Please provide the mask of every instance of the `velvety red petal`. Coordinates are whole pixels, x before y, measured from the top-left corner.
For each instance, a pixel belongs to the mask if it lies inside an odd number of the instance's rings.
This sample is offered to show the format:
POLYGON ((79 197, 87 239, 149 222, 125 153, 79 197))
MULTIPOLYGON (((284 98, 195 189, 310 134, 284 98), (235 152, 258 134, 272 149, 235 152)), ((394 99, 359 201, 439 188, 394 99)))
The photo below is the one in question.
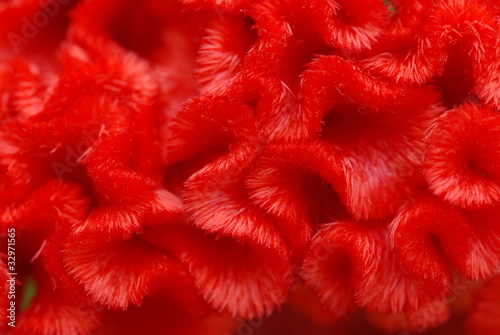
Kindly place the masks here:
POLYGON ((140 306, 144 297, 154 292, 155 287, 163 277, 183 277, 182 267, 174 260, 157 250, 140 241, 137 237, 127 241, 115 240, 107 240, 91 234, 73 235, 64 248, 64 261, 68 270, 85 288, 93 300, 114 309, 120 308, 125 310, 131 304, 140 306))
POLYGON ((429 137, 429 143, 425 153, 424 174, 431 190, 437 195, 449 203, 464 208, 477 209, 497 206, 500 201, 500 139, 500 118, 494 111, 471 104, 466 104, 449 111, 436 120, 429 137))
POLYGON ((467 258, 467 271, 464 275, 473 280, 479 280, 489 278, 497 272, 500 265, 500 225, 498 224, 499 208, 497 207, 489 210, 474 211, 463 211, 469 220, 470 225, 474 230, 477 240, 474 244, 470 254, 467 258))
POLYGON ((11 216, 15 216, 15 212, 19 210, 18 205, 23 202, 30 193, 38 188, 42 184, 46 177, 46 173, 37 168, 37 163, 30 160, 21 159, 5 156, 0 159, 0 169, 1 173, 0 184, 0 200, 1 206, 0 213, 2 221, 7 222, 11 216))
POLYGON ((302 139, 308 134, 310 123, 308 116, 299 106, 299 93, 301 82, 301 75, 307 64, 316 58, 318 54, 328 53, 332 48, 325 44, 314 30, 313 26, 308 19, 308 14, 303 10, 307 7, 300 1, 291 1, 284 3, 273 1, 264 1, 255 4, 250 13, 255 22, 254 26, 258 34, 258 38, 245 59, 242 76, 227 94, 237 97, 253 106, 257 115, 266 138, 274 140, 287 140, 302 139))
POLYGON ((212 235, 205 235, 201 232, 190 228, 175 227, 167 225, 154 231, 150 230, 146 231, 146 237, 149 242, 177 256, 188 268, 193 277, 198 289, 205 299, 215 308, 246 319, 264 316, 269 314, 283 303, 290 283, 291 267, 287 251, 264 247, 257 244, 242 243, 227 237, 216 238, 212 235))
POLYGON ((319 297, 324 306, 340 317, 355 309, 355 302, 351 292, 350 283, 352 272, 357 270, 355 265, 351 267, 349 257, 349 251, 344 249, 349 242, 345 236, 338 240, 345 241, 343 245, 338 244, 335 236, 342 236, 339 230, 336 235, 331 233, 335 229, 334 225, 331 225, 323 229, 314 237, 307 255, 301 272, 301 276, 304 280, 307 287, 311 288, 319 297))
POLYGON ((168 144, 169 148, 166 159, 170 164, 193 157, 208 149, 219 148, 226 150, 229 144, 235 142, 248 142, 256 146, 260 140, 258 130, 257 121, 250 106, 244 104, 230 97, 214 96, 207 96, 202 98, 194 99, 188 102, 170 126, 170 135, 168 144))
POLYGON ((245 181, 251 200, 264 210, 277 219, 278 228, 284 239, 288 242, 294 253, 294 257, 301 259, 305 248, 313 232, 318 225, 340 219, 347 214, 341 201, 347 202, 345 191, 345 173, 348 168, 342 164, 336 152, 332 150, 320 142, 303 142, 292 144, 280 144, 268 145, 260 158, 255 162, 252 170, 245 181))
POLYGON ((414 278, 423 282, 428 287, 442 294, 447 293, 450 285, 451 275, 447 262, 447 258, 464 274, 470 271, 469 267, 468 258, 477 238, 467 219, 463 213, 444 204, 435 199, 425 198, 415 203, 406 206, 398 215, 391 224, 392 236, 394 247, 399 256, 399 260, 406 270, 410 272, 414 278))
POLYGON ((227 17, 217 18, 209 23, 198 53, 196 75, 197 73, 198 82, 202 85, 201 94, 212 93, 223 93, 228 86, 232 84, 237 74, 241 69, 244 58, 255 41, 256 37, 254 35, 251 19, 239 16, 225 16, 227 17))
POLYGON ((186 212, 192 214, 191 218, 196 226, 213 233, 223 236, 232 236, 240 241, 254 242, 264 246, 282 248, 282 241, 272 219, 265 217, 249 200, 244 187, 243 176, 245 165, 250 164, 252 155, 248 148, 242 148, 232 152, 202 169, 187 180, 184 195, 186 212))
POLYGON ((485 70, 488 66, 491 55, 497 53, 491 48, 495 43, 498 22, 495 18, 498 9, 483 1, 442 1, 435 3, 418 2, 408 3, 403 2, 396 6, 395 23, 387 36, 376 49, 379 53, 362 61, 363 66, 378 75, 382 75, 398 82, 411 83, 422 83, 432 81, 437 77, 436 82, 443 92, 445 102, 451 107, 456 103, 464 101, 474 90, 490 101, 495 95, 488 87, 488 83, 484 80, 488 75, 485 70), (412 19, 408 19, 408 13, 412 13, 412 19), (415 23, 416 17, 421 19, 415 23))
POLYGON ((311 17, 311 23, 315 25, 325 41, 327 43, 333 46, 347 51, 358 50, 370 47, 383 32, 383 28, 389 24, 389 12, 382 2, 365 1, 353 3, 348 1, 328 0, 313 0, 304 2, 310 7, 311 17))
POLYGON ((64 334, 87 335, 92 333, 100 324, 100 312, 104 309, 94 304, 91 299, 75 299, 70 292, 65 291, 60 288, 54 288, 51 281, 45 283, 37 280, 37 292, 27 309, 19 313, 16 326, 11 333, 13 335, 39 335, 64 334))
POLYGON ((307 286, 311 287, 318 295, 325 306, 340 316, 351 310, 355 305, 381 313, 404 313, 406 320, 406 329, 418 329, 423 325, 437 325, 447 320, 448 312, 444 297, 427 287, 421 282, 415 280, 402 269, 386 237, 387 231, 384 226, 376 222, 363 223, 351 222, 336 222, 329 225, 325 225, 314 238, 306 258, 301 275, 304 279, 307 286), (372 289, 377 286, 377 290, 372 289))
POLYGON ((312 64, 304 74, 302 91, 303 97, 303 108, 317 120, 317 127, 323 126, 320 134, 323 140, 336 149, 346 165, 352 168, 346 172, 348 207, 356 219, 381 219, 391 214, 418 190, 417 185, 421 184, 418 168, 425 145, 422 134, 443 108, 436 102, 438 98, 435 90, 429 87, 400 91, 402 88, 388 82, 376 81, 361 70, 353 62, 337 57, 324 57, 312 64))
POLYGON ((20 116, 25 118, 40 112, 50 90, 50 87, 54 82, 56 78, 50 65, 44 65, 19 59, 20 60, 14 60, 4 65, 0 70, 1 75, 0 84, 0 89, 3 93, 4 97, 0 106, 0 118, 2 119, 14 116, 20 116))
POLYGON ((30 194, 23 202, 19 202, 11 211, 3 223, 12 225, 20 228, 33 229, 43 227, 50 233, 55 229, 60 229, 67 230, 80 221, 86 216, 88 210, 89 200, 81 193, 81 188, 73 184, 54 180, 50 180, 30 194))

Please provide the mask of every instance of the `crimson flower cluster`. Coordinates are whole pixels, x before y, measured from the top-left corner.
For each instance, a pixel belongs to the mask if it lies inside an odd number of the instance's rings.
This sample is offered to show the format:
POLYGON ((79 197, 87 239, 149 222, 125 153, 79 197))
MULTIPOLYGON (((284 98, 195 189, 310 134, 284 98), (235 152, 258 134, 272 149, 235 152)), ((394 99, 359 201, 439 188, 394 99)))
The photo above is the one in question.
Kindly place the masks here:
POLYGON ((9 0, 0 2, 0 256, 0 333, 9 335, 228 334, 238 329, 237 322, 272 315, 285 304, 319 324, 332 324, 361 309, 376 329, 387 332, 426 331, 457 317, 465 319, 463 328, 473 335, 492 334, 500 328, 500 280, 495 275, 500 265, 500 6, 499 0, 143 0, 9 0), (17 327, 8 327, 7 231, 16 230, 17 327))

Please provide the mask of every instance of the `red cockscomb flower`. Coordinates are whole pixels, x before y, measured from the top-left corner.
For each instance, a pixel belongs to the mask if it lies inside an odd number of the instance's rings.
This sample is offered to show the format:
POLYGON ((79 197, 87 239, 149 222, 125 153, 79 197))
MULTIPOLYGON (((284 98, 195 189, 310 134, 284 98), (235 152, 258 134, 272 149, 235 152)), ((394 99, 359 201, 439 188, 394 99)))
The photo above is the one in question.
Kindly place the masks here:
POLYGON ((0 288, 0 333, 8 335, 221 334, 494 334, 500 326, 500 289, 498 277, 500 258, 500 3, 496 0, 337 1, 333 0, 8 0, 0 3, 0 288))

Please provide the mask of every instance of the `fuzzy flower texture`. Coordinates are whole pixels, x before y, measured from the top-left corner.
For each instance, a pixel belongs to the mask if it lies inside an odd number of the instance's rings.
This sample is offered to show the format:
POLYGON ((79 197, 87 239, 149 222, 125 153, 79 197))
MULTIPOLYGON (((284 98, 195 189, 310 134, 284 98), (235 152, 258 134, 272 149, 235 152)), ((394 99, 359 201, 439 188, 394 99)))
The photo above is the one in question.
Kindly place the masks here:
POLYGON ((0 296, 0 335, 74 335, 445 334, 490 335, 500 331, 500 150, 500 0, 146 0, 0 0, 0 296))

